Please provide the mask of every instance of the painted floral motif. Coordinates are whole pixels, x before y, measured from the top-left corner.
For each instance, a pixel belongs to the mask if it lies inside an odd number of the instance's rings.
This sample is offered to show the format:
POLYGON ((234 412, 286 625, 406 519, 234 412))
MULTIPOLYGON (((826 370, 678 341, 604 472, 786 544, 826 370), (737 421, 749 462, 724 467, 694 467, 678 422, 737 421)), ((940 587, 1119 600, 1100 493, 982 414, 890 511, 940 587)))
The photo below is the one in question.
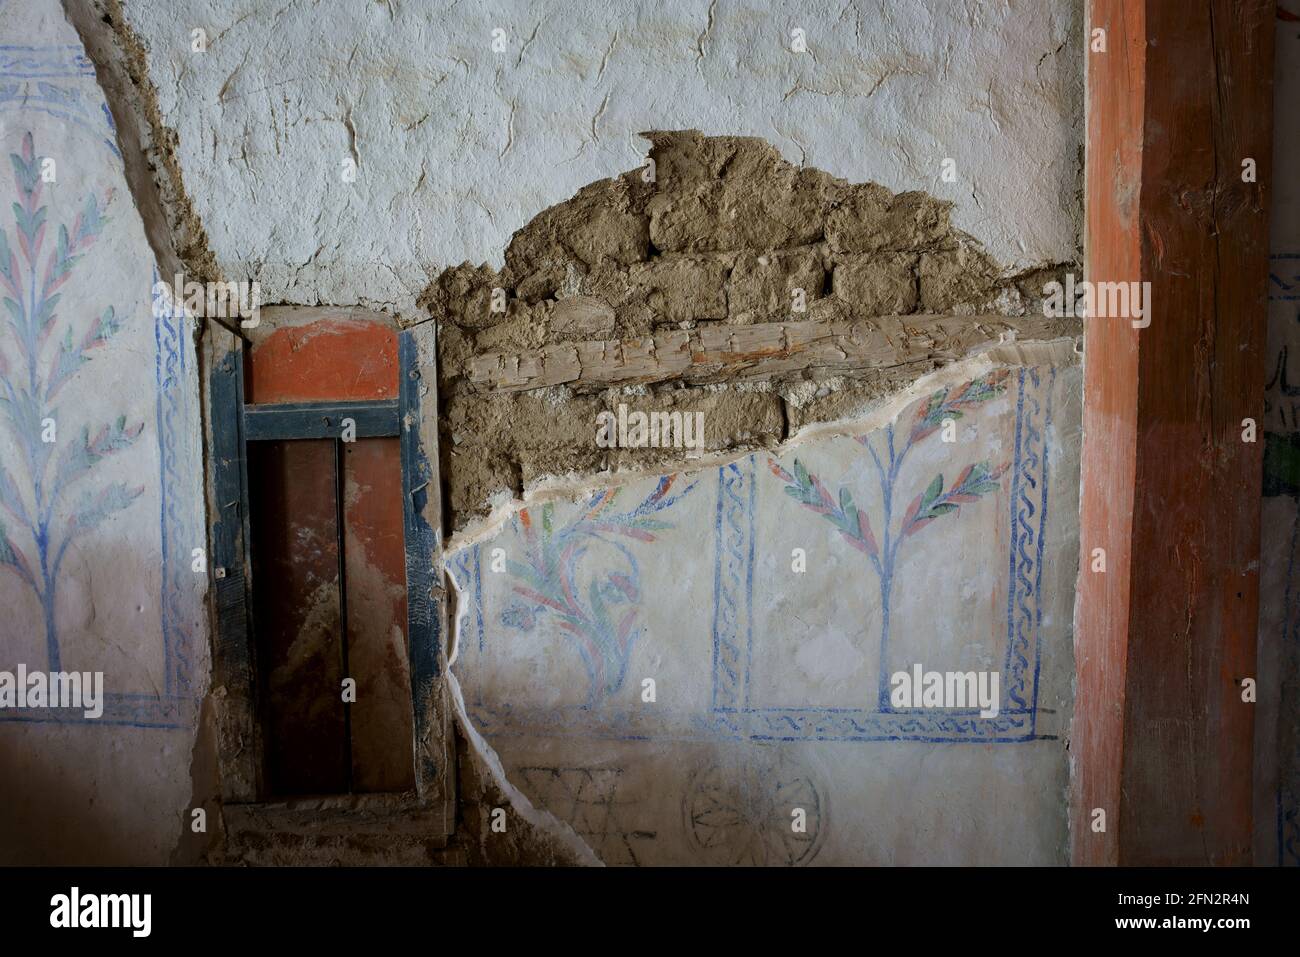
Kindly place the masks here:
POLYGON ((13 203, 14 232, 0 228, 0 287, 10 332, 0 353, 0 404, 21 459, 0 464, 0 568, 8 568, 33 589, 42 603, 49 670, 62 668, 54 615, 58 576, 69 545, 78 537, 130 503, 144 490, 116 482, 94 487, 82 482, 104 458, 131 446, 142 430, 143 423, 129 424, 123 416, 69 440, 60 435, 58 399, 65 384, 76 375, 92 351, 109 341, 121 327, 111 305, 87 323, 75 318, 63 323, 57 311, 65 284, 102 231, 112 191, 101 197, 88 193, 72 224, 59 224, 52 248, 48 248, 48 207, 43 201, 42 157, 37 156, 30 131, 23 136, 21 153, 10 153, 18 201, 13 203), (60 527, 55 513, 66 515, 60 527))
POLYGON ((786 485, 785 492, 801 505, 827 519, 854 548, 866 555, 879 580, 882 614, 878 695, 880 710, 889 710, 888 653, 890 634, 890 605, 899 549, 903 542, 942 516, 956 512, 998 488, 1005 465, 992 468, 986 461, 968 465, 947 485, 942 473, 936 474, 921 492, 915 495, 895 525, 899 476, 910 449, 942 428, 946 420, 958 420, 967 411, 1005 391, 1008 373, 1003 369, 956 387, 947 387, 931 395, 919 409, 901 448, 892 423, 884 429, 884 448, 879 451, 867 435, 856 438, 867 449, 874 465, 882 503, 881 537, 875 536, 868 514, 855 503, 852 490, 844 484, 834 496, 821 479, 796 459, 791 473, 772 458, 768 467, 786 485))
POLYGON ((642 596, 638 563, 629 543, 653 543, 657 533, 673 527, 659 516, 694 489, 694 483, 673 492, 679 476, 663 476, 653 491, 631 510, 621 511, 616 507, 622 489, 607 489, 593 494, 575 520, 557 528, 553 504, 521 511, 514 521, 524 547, 524 561, 507 560, 506 569, 515 581, 513 591, 517 598, 502 614, 502 624, 529 633, 543 615, 552 616, 571 640, 585 666, 589 681, 587 708, 597 704, 622 688, 631 652, 642 631, 637 619, 642 596))

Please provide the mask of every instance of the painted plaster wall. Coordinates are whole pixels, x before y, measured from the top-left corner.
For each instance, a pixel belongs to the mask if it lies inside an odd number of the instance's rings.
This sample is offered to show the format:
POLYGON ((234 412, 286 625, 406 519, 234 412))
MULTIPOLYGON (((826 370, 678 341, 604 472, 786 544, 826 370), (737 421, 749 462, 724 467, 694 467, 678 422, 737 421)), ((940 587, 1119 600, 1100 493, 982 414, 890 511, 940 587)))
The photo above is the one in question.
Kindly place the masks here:
POLYGON ((0 352, 0 669, 103 671, 106 699, 102 717, 87 721, 78 711, 0 710, 0 777, 5 781, 0 827, 0 861, 164 862, 178 842, 191 796, 190 764, 200 697, 206 686, 208 647, 203 598, 206 576, 191 570, 191 549, 204 546, 197 381, 191 326, 183 317, 153 313, 153 258, 126 185, 108 110, 77 36, 54 0, 0 4, 0 148, 3 152, 0 287, 6 317, 0 352))
POLYGON ((1268 177, 1273 189, 1271 215, 1268 346, 1270 355, 1263 427, 1265 447, 1262 517, 1258 705, 1256 724, 1256 863, 1300 866, 1300 578, 1296 578, 1300 557, 1300 403, 1300 211, 1300 178, 1295 175, 1296 156, 1300 155, 1300 118, 1294 108, 1300 87, 1300 4, 1279 3, 1275 72, 1274 151, 1268 177))
POLYGON ((924 378, 875 416, 784 447, 701 468, 544 497, 473 534, 447 557, 461 606, 453 671, 462 685, 465 717, 497 752, 508 777, 532 804, 561 820, 606 864, 1061 864, 1065 853, 1068 726, 1072 676, 1070 630, 1076 557, 1080 378, 1068 341, 1043 351, 1044 364, 1008 366, 993 353, 924 378), (892 698, 892 674, 922 669, 998 674, 997 715, 980 716, 976 707, 907 707, 892 698), (945 443, 939 424, 949 417, 960 429, 945 443))
MULTIPOLYGON (((419 320, 415 299, 444 267, 465 260, 498 265, 513 232, 584 185, 642 163, 641 129, 688 129, 765 137, 790 160, 899 191, 921 189, 954 202, 953 223, 977 236, 1007 273, 1077 260, 1081 118, 1080 5, 966 3, 761 5, 616 3, 574 13, 525 4, 439 10, 416 4, 198 3, 127 3, 125 24, 142 54, 163 126, 170 128, 192 213, 224 278, 259 280, 264 301, 382 305, 419 320), (809 53, 789 51, 791 28, 806 29, 809 53), (206 29, 206 52, 191 50, 193 28, 206 29), (956 160, 956 181, 940 178, 944 158, 956 160), (506 50, 491 50, 494 27, 505 29, 506 50), (356 182, 341 177, 347 159, 356 163, 356 182)), ((1074 570, 1078 376, 1068 353, 1046 362, 1003 361, 1008 384, 962 427, 969 461, 917 454, 907 500, 942 471, 951 481, 977 461, 1002 470, 993 488, 919 534, 895 585, 892 633, 928 667, 1008 661, 1024 649, 1010 608, 1032 597, 1036 703, 1000 743, 967 728, 962 743, 932 743, 922 731, 825 734, 805 722, 795 741, 769 746, 757 724, 733 733, 717 723, 709 668, 715 625, 679 621, 657 607, 634 651, 664 671, 673 718, 649 717, 656 744, 618 741, 623 712, 586 699, 593 682, 551 626, 531 633, 535 647, 501 651, 520 614, 503 585, 480 609, 490 657, 460 662, 473 735, 480 724, 521 796, 547 809, 614 863, 634 854, 616 826, 600 838, 557 796, 589 774, 628 773, 631 791, 650 789, 679 744, 690 753, 670 791, 641 805, 662 847, 644 860, 718 860, 711 844, 683 820, 685 795, 738 793, 742 826, 771 795, 755 791, 754 769, 775 768, 817 806, 816 850, 788 862, 1063 861, 1065 843, 1064 735, 1069 719, 1069 610, 1074 570), (534 706, 558 705, 551 727, 585 705, 574 735, 514 734, 490 721, 494 699, 512 696, 539 660, 551 669, 534 706), (1020 512, 1028 486, 1051 497, 1053 518, 1020 512), (1039 452, 1021 456, 1025 404, 1055 421, 1029 419, 1039 452), (1017 566, 1027 547, 1035 570, 1017 566), (944 594, 942 617, 927 599, 944 594)), ((125 416, 120 444, 80 481, 116 507, 69 550, 55 616, 68 664, 104 662, 109 684, 127 693, 120 724, 100 727, 0 722, 5 757, 21 782, 2 818, 20 860, 164 861, 179 838, 190 799, 196 699, 206 690, 207 638, 201 613, 202 577, 189 572, 189 548, 203 542, 197 387, 186 320, 151 316, 152 254, 128 195, 100 94, 56 3, 0 6, 0 30, 24 50, 0 89, 5 153, 22 153, 25 130, 68 151, 47 221, 73 221, 84 193, 117 190, 107 222, 64 286, 59 310, 80 337, 110 303, 121 326, 65 384, 66 440, 125 416), (48 803, 48 781, 61 781, 67 805, 48 803)), ((752 540, 762 587, 748 609, 762 647, 750 683, 778 724, 801 706, 879 726, 869 693, 886 662, 877 645, 887 617, 865 553, 791 496, 763 453, 737 461, 755 494, 752 540), (797 589, 779 577, 794 536, 806 533, 824 561, 797 589), (847 663, 852 679, 826 669, 847 663)), ((716 514, 730 464, 692 467, 680 525, 706 534, 644 555, 643 581, 609 577, 601 587, 668 607, 689 581, 706 611, 719 553, 716 514)), ((41 654, 43 611, 11 568, 1 568, 6 656, 41 654)), ((828 437, 808 446, 810 459, 847 487, 860 479, 862 443, 828 437)), ((849 430, 878 444, 888 423, 909 432, 922 394, 912 393, 849 430)), ((787 844, 746 838, 725 834, 720 853, 779 864, 787 844)), ((932 394, 992 371, 976 362, 926 384, 932 394)), ((25 461, 22 429, 0 438, 0 463, 25 461)), ((21 384, 22 356, 6 338, 7 379, 21 384)), ((660 481, 654 476, 620 495, 648 499, 660 481)), ((780 468, 797 477, 792 455, 774 451, 780 468)), ((483 828, 483 859, 493 860, 492 835, 483 828)), ((647 663, 629 658, 623 684, 647 663)))
POLYGON ((255 0, 133 0, 125 5, 127 26, 143 48, 163 124, 176 132, 185 185, 220 270, 231 280, 257 279, 270 302, 385 305, 406 312, 434 274, 462 261, 497 265, 512 232, 588 183, 636 167, 644 158, 641 130, 682 129, 766 138, 792 162, 812 165, 853 182, 873 180, 896 192, 920 188, 956 204, 955 225, 979 237, 998 261, 1013 269, 1078 259, 1082 118, 1081 3, 913 1, 894 2, 605 2, 597 4, 345 2, 269 4, 255 0), (794 28, 805 31, 807 53, 790 52, 794 28), (191 30, 205 30, 206 53, 192 51, 191 30), (956 162, 953 182, 940 177, 946 157, 956 162), (342 180, 346 161, 355 163, 355 183, 342 180), (504 50, 493 52, 494 30, 500 30, 504 50))
POLYGON ((652 135, 653 184, 635 172, 593 183, 514 234, 501 271, 463 266, 443 273, 423 299, 439 322, 443 471, 451 529, 448 561, 463 614, 452 671, 463 687, 463 718, 525 801, 596 858, 610 864, 1002 863, 1063 861, 1071 664, 1069 629, 1077 555, 1078 372, 1068 320, 1043 321, 1038 300, 1048 269, 1002 282, 977 242, 950 229, 945 205, 919 192, 895 196, 875 184, 852 184, 781 161, 763 141, 665 132, 652 135), (803 288, 809 318, 848 321, 892 344, 863 381, 835 381, 813 367, 712 386, 673 380, 650 362, 620 368, 634 385, 610 388, 597 372, 603 358, 650 335, 666 354, 673 331, 702 329, 762 369, 763 355, 740 344, 747 329, 790 316, 788 289, 803 288), (618 406, 699 416, 707 465, 679 450, 607 450, 595 439, 597 412, 618 406), (914 669, 998 677, 998 714, 977 716, 966 702, 900 704, 892 699, 891 676, 914 669), (918 333, 928 311, 952 311, 960 343, 918 333), (527 506, 475 522, 470 519, 522 490, 527 506), (535 350, 549 345, 566 375, 551 381, 535 350), (803 399, 823 392, 844 404, 812 413, 803 399), (1007 331, 1054 342, 1004 346, 1007 331), (767 450, 718 460, 718 450, 757 445, 767 450), (913 382, 950 355, 977 354, 913 382), (577 365, 565 364, 574 341, 590 338, 577 365))

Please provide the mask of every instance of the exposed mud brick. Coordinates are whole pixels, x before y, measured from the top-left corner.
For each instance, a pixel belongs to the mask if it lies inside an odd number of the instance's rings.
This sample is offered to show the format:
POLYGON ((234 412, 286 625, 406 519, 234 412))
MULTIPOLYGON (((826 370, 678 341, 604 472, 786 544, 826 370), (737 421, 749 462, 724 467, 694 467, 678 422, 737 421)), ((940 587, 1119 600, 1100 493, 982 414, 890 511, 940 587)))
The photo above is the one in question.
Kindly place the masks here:
POLYGON ((1075 265, 1065 264, 1032 270, 1015 276, 1011 281, 1019 294, 1019 299, 1025 313, 1029 315, 1042 315, 1045 301, 1048 294, 1044 289, 1050 282, 1060 282, 1064 287, 1067 274, 1074 273, 1076 280, 1080 278, 1075 265))
POLYGON ((573 397, 559 389, 521 394, 484 396, 458 392, 449 398, 443 411, 443 473, 453 512, 459 515, 481 512, 492 495, 504 490, 520 492, 522 483, 542 475, 601 470, 605 451, 595 446, 595 416, 603 406, 595 397, 573 397))
POLYGON ((893 196, 890 191, 874 182, 847 186, 844 200, 827 214, 825 237, 833 253, 856 253, 871 252, 887 247, 889 238, 886 224, 893 196))
POLYGON ((633 265, 628 272, 629 281, 658 320, 676 323, 698 320, 724 319, 727 315, 726 282, 730 257, 688 256, 664 256, 651 262, 633 265))
POLYGON ((825 275, 819 251, 815 248, 757 254, 750 252, 740 254, 731 273, 727 295, 728 317, 731 322, 745 323, 804 318, 812 301, 820 296, 825 282, 825 275), (803 289, 805 310, 802 314, 792 312, 794 289, 803 289))
POLYGON ((953 235, 950 219, 951 203, 937 199, 919 190, 896 195, 891 204, 885 225, 886 239, 884 248, 901 251, 920 251, 948 241, 953 235))
POLYGON ((485 328, 505 319, 506 315, 491 312, 491 300, 493 288, 506 288, 506 279, 487 265, 472 266, 466 262, 441 273, 420 298, 420 305, 428 309, 434 318, 443 322, 449 322, 468 329, 485 328))
POLYGON ((607 260, 626 265, 649 258, 649 222, 641 208, 640 194, 649 189, 640 183, 636 173, 600 181, 581 189, 572 199, 545 210, 515 234, 505 254, 507 271, 521 297, 530 301, 551 297, 563 289, 579 266, 595 266, 607 260))
POLYGON ((811 244, 821 240, 829 201, 843 192, 843 184, 822 171, 798 168, 786 162, 774 148, 760 139, 737 137, 705 137, 696 131, 644 134, 654 143, 650 153, 656 164, 656 190, 646 206, 650 216, 650 238, 655 248, 666 251, 718 251, 748 248, 760 250, 811 244))
POLYGON ((821 171, 793 166, 762 139, 708 136, 689 131, 647 133, 655 176, 646 183, 642 167, 583 188, 572 199, 547 209, 513 236, 502 272, 462 264, 437 277, 420 301, 438 323, 443 473, 452 528, 485 513, 491 501, 548 476, 631 468, 675 468, 684 460, 681 449, 601 449, 594 444, 596 413, 632 395, 650 410, 709 398, 706 451, 767 445, 799 424, 841 416, 1011 330, 1022 341, 1071 333, 1025 310, 1039 301, 1044 268, 1005 280, 975 240, 951 228, 948 203, 916 191, 895 195, 877 183, 850 184, 821 171), (812 389, 792 414, 775 390, 812 389), (806 289, 806 312, 793 313, 791 289, 806 289), (492 288, 505 291, 505 312, 491 312, 492 288), (825 381, 845 376, 844 394, 837 398, 825 381))
POLYGON ((925 311, 974 311, 997 296, 998 266, 971 242, 962 242, 952 249, 922 254, 919 267, 921 305, 925 311))
POLYGON ((860 315, 898 315, 913 312, 917 306, 916 257, 908 254, 889 254, 885 255, 863 255, 846 258, 835 265, 833 273, 833 294, 848 304, 860 315))
POLYGON ((575 272, 572 293, 598 298, 617 309, 635 296, 635 290, 629 280, 629 267, 608 261, 591 267, 585 267, 575 272))
POLYGON ((551 331, 557 337, 565 339, 585 339, 593 336, 613 333, 615 326, 615 310, 602 299, 590 296, 581 295, 556 300, 550 316, 551 331))
POLYGON ((550 321, 555 305, 554 300, 544 300, 534 305, 530 305, 520 299, 506 299, 506 313, 498 314, 500 321, 474 332, 475 349, 481 349, 492 343, 508 344, 531 343, 539 344, 559 338, 551 334, 550 321))
POLYGON ((826 238, 831 251, 837 254, 883 251, 921 251, 952 239, 949 215, 951 204, 934 198, 923 192, 907 192, 895 196, 875 182, 848 186, 846 199, 827 214, 826 238))
POLYGON ((689 450, 678 448, 623 448, 610 450, 610 467, 619 470, 650 470, 671 465, 678 465, 694 453, 714 452, 735 447, 773 447, 785 437, 785 420, 780 397, 772 392, 743 391, 729 388, 689 388, 657 391, 642 395, 628 395, 616 389, 605 393, 605 408, 615 413, 620 403, 626 405, 629 411, 681 413, 685 416, 698 413, 703 435, 700 449, 689 450))

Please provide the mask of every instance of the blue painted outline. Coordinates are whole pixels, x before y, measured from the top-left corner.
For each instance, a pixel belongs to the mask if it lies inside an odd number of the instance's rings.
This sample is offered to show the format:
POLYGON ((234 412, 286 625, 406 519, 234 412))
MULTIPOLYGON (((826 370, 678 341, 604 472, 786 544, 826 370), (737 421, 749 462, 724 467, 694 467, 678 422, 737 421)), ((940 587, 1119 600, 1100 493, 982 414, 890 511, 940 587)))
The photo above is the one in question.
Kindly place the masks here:
MULTIPOLYGON (((176 493, 180 475, 176 465, 177 443, 190 417, 193 399, 185 388, 186 354, 193 347, 183 310, 161 309, 154 291, 156 413, 160 487, 159 513, 162 584, 159 604, 164 664, 162 693, 105 692, 102 717, 88 720, 80 709, 0 709, 0 722, 120 726, 163 729, 190 729, 197 718, 198 691, 194 686, 192 651, 195 637, 185 611, 186 594, 194 587, 188 550, 174 548, 176 541, 205 541, 202 535, 188 526, 176 493)), ((76 87, 66 90, 38 81, 60 77, 94 80, 94 69, 79 43, 40 46, 0 45, 0 81, 17 81, 0 95, 0 108, 9 112, 41 112, 90 131, 120 160, 121 156, 113 139, 115 129, 105 101, 98 95, 88 116, 102 114, 106 125, 102 129, 80 117, 66 113, 68 101, 83 98, 85 91, 76 87), (62 111, 41 103, 52 103, 62 111)), ((155 269, 150 289, 158 279, 155 269)))
MULTIPOLYGON (((1048 511, 1049 469, 1047 439, 1052 422, 1055 368, 1018 371, 1008 553, 1007 667, 1002 709, 996 718, 980 719, 976 710, 896 711, 827 707, 756 708, 747 704, 753 634, 752 607, 756 545, 756 457, 752 455, 718 469, 718 499, 715 511, 714 604, 712 619, 712 690, 710 711, 700 714, 659 708, 648 718, 643 710, 591 712, 581 706, 545 707, 485 704, 477 681, 470 716, 481 733, 494 737, 547 737, 629 740, 682 741, 725 739, 780 742, 817 741, 909 741, 927 743, 1019 743, 1056 738, 1037 734, 1036 722, 1041 661, 1041 584, 1048 511), (1018 663, 1011 661, 1015 643, 1026 649, 1018 663), (744 675, 737 672, 743 647, 744 675), (1011 701, 1021 701, 1021 707, 1004 707, 1011 701)), ((453 559, 458 581, 474 586, 465 628, 477 630, 476 652, 466 666, 471 675, 485 659, 481 566, 476 545, 453 559)))
MULTIPOLYGON (((1270 288, 1275 285, 1286 291, 1288 294, 1275 295, 1271 293, 1267 297, 1269 301, 1295 301, 1300 300, 1300 266, 1294 266, 1290 282, 1286 281, 1278 274, 1281 270, 1275 271, 1270 268, 1269 277, 1270 288), (1295 293, 1290 292, 1297 289, 1295 293)), ((1300 260, 1300 253, 1275 253, 1270 255, 1270 262, 1281 261, 1300 260)))

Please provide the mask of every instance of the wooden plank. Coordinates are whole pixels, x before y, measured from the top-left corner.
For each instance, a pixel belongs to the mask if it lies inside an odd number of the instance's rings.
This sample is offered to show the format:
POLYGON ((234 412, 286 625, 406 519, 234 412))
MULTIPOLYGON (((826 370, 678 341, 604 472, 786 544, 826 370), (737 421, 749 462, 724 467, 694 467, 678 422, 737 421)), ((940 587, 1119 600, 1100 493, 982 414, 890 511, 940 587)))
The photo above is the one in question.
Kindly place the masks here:
POLYGON ((265 761, 270 794, 277 795, 337 793, 350 791, 351 763, 346 706, 340 694, 344 672, 344 625, 341 606, 342 573, 336 495, 335 442, 319 439, 306 441, 262 442, 248 447, 249 495, 252 513, 253 610, 258 627, 257 646, 261 684, 260 708, 265 717, 265 761))
POLYGON ((212 683, 219 690, 218 703, 222 797, 227 802, 255 800, 262 791, 261 734, 256 715, 255 660, 251 636, 250 592, 246 548, 249 533, 241 408, 243 375, 241 343, 237 338, 215 328, 204 338, 209 372, 207 418, 210 459, 209 515, 212 555, 209 563, 214 578, 213 605, 216 633, 212 683))
POLYGON ((247 365, 247 399, 251 403, 396 400, 398 392, 398 367, 396 333, 387 316, 362 310, 289 309, 268 307, 263 313, 261 325, 247 331, 252 342, 247 365))
POLYGON ((904 367, 926 370, 964 357, 979 347, 1013 337, 1019 340, 1058 338, 1078 331, 1072 320, 1031 315, 1019 317, 994 316, 908 315, 847 322, 802 322, 741 325, 711 324, 639 338, 561 343, 526 352, 488 351, 472 358, 467 372, 471 386, 484 391, 515 391, 564 385, 579 389, 680 380, 692 384, 768 378, 818 369, 830 374, 854 374, 904 367))
POLYGON ((1266 320, 1267 180, 1271 154, 1272 4, 1226 0, 1180 4, 1138 0, 1091 0, 1088 31, 1105 30, 1106 51, 1088 53, 1087 278, 1091 281, 1149 282, 1147 327, 1119 318, 1087 318, 1079 598, 1076 614, 1077 693, 1071 751, 1074 763, 1071 830, 1074 862, 1082 864, 1245 864, 1250 862, 1253 705, 1242 702, 1240 682, 1254 673, 1258 582, 1261 443, 1242 442, 1242 419, 1262 419, 1266 320), (1242 183, 1242 163, 1250 157, 1259 165, 1259 183, 1242 183), (1105 572, 1093 571, 1098 548, 1105 550, 1105 572), (1105 811, 1106 831, 1094 830, 1095 811, 1105 811))
POLYGON ((356 680, 356 702, 350 705, 350 735, 352 759, 352 788, 354 792, 413 792, 414 774, 410 744, 413 734, 407 631, 406 573, 400 442, 395 438, 373 438, 338 445, 343 466, 342 531, 346 585, 346 633, 349 676, 356 680))
POLYGON ((455 747, 445 680, 446 666, 447 603, 440 574, 442 530, 441 485, 435 465, 438 461, 436 331, 433 323, 426 323, 399 334, 402 479, 411 686, 415 720, 414 733, 416 788, 423 803, 441 810, 444 836, 453 833, 455 818, 455 747))
POLYGON ((337 438, 342 436, 344 419, 352 419, 355 438, 394 437, 400 433, 398 400, 372 401, 251 404, 244 407, 244 437, 246 441, 337 438))

